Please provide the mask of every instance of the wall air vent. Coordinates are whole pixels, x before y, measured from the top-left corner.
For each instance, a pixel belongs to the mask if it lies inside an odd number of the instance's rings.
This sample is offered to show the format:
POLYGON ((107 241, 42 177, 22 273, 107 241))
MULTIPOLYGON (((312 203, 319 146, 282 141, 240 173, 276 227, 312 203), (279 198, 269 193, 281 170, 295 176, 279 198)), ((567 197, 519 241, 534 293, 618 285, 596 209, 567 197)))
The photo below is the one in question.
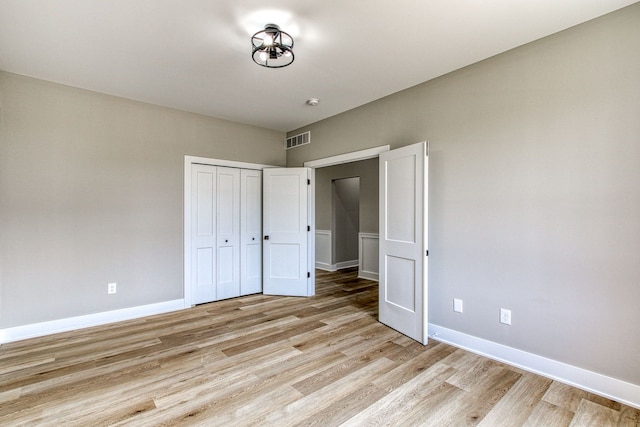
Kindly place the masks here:
POLYGON ((308 131, 297 135, 286 138, 286 149, 288 149, 296 147, 302 145, 309 144, 310 142, 310 131, 308 131))

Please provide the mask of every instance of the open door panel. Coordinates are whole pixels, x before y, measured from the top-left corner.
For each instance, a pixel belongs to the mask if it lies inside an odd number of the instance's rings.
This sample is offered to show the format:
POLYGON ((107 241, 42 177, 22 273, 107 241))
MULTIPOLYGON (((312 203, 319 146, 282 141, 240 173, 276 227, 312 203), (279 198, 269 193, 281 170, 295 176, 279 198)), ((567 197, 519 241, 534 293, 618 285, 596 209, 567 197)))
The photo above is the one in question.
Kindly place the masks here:
POLYGON ((294 296, 312 296, 315 292, 313 264, 313 212, 311 208, 311 170, 307 168, 268 168, 263 170, 263 290, 264 294, 294 296))

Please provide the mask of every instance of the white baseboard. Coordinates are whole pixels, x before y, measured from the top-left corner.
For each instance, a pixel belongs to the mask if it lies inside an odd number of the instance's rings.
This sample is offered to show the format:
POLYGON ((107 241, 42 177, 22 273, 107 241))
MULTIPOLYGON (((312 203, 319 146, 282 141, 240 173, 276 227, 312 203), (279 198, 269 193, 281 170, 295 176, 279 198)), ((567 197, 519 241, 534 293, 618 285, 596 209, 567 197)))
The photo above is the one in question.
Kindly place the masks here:
POLYGON ((579 388, 636 408, 640 409, 640 385, 630 383, 537 355, 436 325, 429 323, 429 338, 461 348, 472 352, 569 385, 579 388))
POLYGON ((359 260, 357 259, 355 260, 351 260, 347 261, 339 262, 335 264, 335 269, 337 270, 354 267, 358 267, 359 265, 359 260))
POLYGON ((341 262, 334 264, 330 264, 318 261, 316 261, 315 266, 317 268, 325 271, 334 272, 341 269, 353 267, 358 267, 360 261, 356 260, 347 261, 341 262))
POLYGON ((365 271, 359 270, 359 272, 358 277, 378 282, 379 280, 379 275, 378 273, 365 271))
POLYGON ((0 329, 0 344, 57 333, 63 332, 110 323, 180 310, 185 308, 184 299, 176 300, 98 313, 20 326, 2 329, 0 329))
POLYGON ((333 272, 331 271, 336 271, 335 266, 330 264, 318 261, 316 261, 315 266, 315 268, 323 270, 333 272))

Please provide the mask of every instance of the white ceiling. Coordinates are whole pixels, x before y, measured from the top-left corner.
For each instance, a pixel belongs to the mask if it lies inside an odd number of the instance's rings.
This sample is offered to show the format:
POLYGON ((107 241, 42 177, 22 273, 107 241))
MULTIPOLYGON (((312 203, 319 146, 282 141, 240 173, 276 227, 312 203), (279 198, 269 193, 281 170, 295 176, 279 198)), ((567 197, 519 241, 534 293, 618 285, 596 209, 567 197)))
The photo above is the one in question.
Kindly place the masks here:
POLYGON ((70 0, 0 0, 0 69, 15 73, 146 102, 283 131, 287 131, 326 118, 636 2, 632 0, 327 0, 320 1, 284 0, 70 0), (250 36, 272 21, 295 38, 295 63, 284 69, 267 69, 254 64, 250 56, 250 36), (310 97, 320 98, 320 105, 314 108, 304 104, 310 97))

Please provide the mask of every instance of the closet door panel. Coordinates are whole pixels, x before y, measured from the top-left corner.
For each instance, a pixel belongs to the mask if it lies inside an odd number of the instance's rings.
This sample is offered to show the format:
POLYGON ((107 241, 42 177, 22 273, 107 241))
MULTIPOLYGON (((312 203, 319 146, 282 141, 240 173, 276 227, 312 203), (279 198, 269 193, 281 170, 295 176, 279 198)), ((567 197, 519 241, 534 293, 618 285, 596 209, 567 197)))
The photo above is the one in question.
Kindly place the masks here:
POLYGON ((194 304, 210 302, 216 300, 216 285, 215 281, 216 263, 216 167, 207 165, 192 165, 192 171, 191 192, 193 196, 191 205, 191 283, 190 283, 194 304))
POLYGON ((217 295, 217 300, 240 296, 240 170, 235 168, 217 167, 217 295))
POLYGON ((241 294, 244 295, 262 292, 262 244, 261 240, 262 232, 262 172, 255 170, 243 170, 241 172, 241 218, 240 222, 241 228, 241 294))

